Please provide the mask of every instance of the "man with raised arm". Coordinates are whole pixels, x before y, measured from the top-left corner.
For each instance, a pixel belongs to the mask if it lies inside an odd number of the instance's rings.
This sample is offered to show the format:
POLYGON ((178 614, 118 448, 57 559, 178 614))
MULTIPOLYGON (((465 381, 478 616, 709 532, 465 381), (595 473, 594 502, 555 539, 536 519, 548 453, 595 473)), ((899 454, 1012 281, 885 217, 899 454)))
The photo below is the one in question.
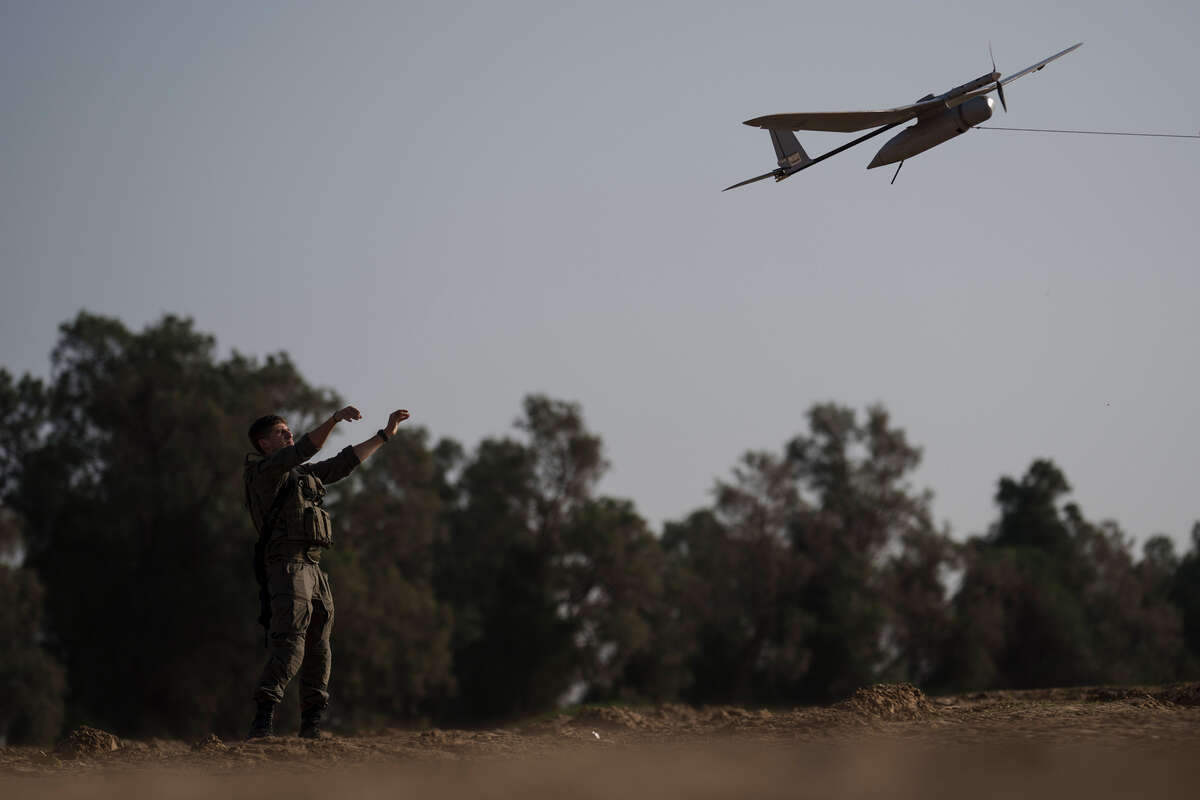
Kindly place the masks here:
POLYGON ((333 543, 329 515, 322 506, 326 485, 343 479, 398 431, 400 423, 409 418, 408 410, 392 411, 386 426, 361 444, 346 447, 331 459, 306 464, 324 444, 336 423, 363 418, 355 407, 347 406, 295 442, 286 421, 278 415, 263 416, 252 424, 247 435, 256 452, 247 455, 244 470, 246 504, 259 537, 255 553, 255 570, 260 586, 260 622, 267 630, 268 660, 254 693, 257 709, 247 739, 273 736, 274 711, 291 679, 299 673, 302 716, 299 736, 320 739, 323 713, 327 705, 331 657, 330 639, 334 607, 327 575, 318 567, 322 549, 333 543))

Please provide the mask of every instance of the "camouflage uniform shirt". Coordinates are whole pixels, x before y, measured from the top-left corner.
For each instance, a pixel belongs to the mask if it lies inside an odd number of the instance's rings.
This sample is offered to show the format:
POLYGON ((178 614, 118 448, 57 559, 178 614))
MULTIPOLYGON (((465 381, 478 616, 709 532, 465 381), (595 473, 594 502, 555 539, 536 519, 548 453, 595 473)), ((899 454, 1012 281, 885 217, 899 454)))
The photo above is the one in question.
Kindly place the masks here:
MULTIPOLYGON (((277 494, 287 480, 290 470, 313 475, 324 484, 330 484, 345 478, 361 463, 351 446, 347 446, 332 458, 311 464, 305 463, 316 454, 317 448, 305 433, 300 439, 290 446, 279 449, 269 456, 251 453, 246 456, 244 468, 244 479, 248 488, 247 497, 249 508, 256 530, 260 529, 263 517, 271 507, 277 494)), ((316 564, 320 561, 321 548, 284 540, 284 514, 276 514, 276 523, 267 544, 266 559, 268 563, 286 560, 304 560, 316 564)))

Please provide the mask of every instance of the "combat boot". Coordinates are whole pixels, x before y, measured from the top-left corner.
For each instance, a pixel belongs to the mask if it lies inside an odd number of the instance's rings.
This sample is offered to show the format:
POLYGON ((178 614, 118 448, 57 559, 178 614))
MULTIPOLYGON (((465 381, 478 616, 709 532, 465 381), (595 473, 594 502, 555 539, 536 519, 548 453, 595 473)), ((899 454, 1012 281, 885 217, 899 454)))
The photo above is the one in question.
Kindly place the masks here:
POLYGON ((302 712, 300 729, 298 734, 300 738, 313 739, 320 739, 323 735, 321 728, 324 710, 323 708, 312 708, 302 712))
POLYGON ((273 724, 275 703, 268 701, 258 701, 257 710, 246 739, 250 740, 274 736, 273 724))

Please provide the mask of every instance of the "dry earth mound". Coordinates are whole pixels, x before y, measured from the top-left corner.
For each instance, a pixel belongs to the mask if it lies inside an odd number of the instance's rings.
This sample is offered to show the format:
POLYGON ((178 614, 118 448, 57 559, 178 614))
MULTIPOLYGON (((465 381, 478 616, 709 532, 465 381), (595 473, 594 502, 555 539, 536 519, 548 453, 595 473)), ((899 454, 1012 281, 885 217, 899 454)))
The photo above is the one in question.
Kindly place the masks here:
POLYGON ((1154 697, 1158 700, 1179 706, 1192 707, 1200 706, 1200 683, 1182 683, 1167 686, 1155 693, 1154 697))
POLYGON ((892 720, 913 720, 922 719, 934 713, 935 709, 924 694, 913 685, 906 683, 898 684, 880 684, 858 689, 852 697, 835 705, 835 708, 873 719, 892 720))
POLYGON ((661 720, 653 719, 653 715, 648 715, 632 709, 615 707, 584 707, 575 714, 568 724, 579 727, 606 730, 624 729, 629 730, 647 730, 661 727, 661 720))
POLYGON ((71 759, 83 756, 90 756, 118 750, 121 746, 120 740, 113 734, 87 726, 81 726, 73 731, 56 746, 56 752, 61 758, 71 759))
POLYGON ((228 752, 229 748, 216 734, 211 734, 199 740, 192 745, 192 750, 197 752, 220 753, 228 752))
POLYGON ((665 704, 661 706, 637 708, 598 706, 583 707, 570 717, 560 717, 557 725, 596 730, 619 730, 649 732, 687 731, 700 732, 730 728, 757 727, 772 722, 773 716, 769 710, 752 710, 728 706, 705 707, 698 709, 678 704, 665 704))
POLYGON ((1163 698, 1144 689, 1135 687, 1099 687, 1086 690, 1082 697, 1085 701, 1105 703, 1122 703, 1140 708, 1155 709, 1166 709, 1172 705, 1170 701, 1163 698))

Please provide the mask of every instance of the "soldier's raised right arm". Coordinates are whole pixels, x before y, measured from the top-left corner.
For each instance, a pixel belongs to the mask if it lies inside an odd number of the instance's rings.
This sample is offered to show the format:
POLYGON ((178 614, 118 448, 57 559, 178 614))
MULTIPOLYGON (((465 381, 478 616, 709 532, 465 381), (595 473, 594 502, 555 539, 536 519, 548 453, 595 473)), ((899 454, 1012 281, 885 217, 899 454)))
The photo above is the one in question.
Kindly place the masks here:
POLYGON ((324 444, 337 422, 361 419, 362 415, 355 406, 346 406, 333 414, 325 421, 294 443, 276 450, 264 459, 259 466, 259 472, 285 472, 311 459, 324 444))

